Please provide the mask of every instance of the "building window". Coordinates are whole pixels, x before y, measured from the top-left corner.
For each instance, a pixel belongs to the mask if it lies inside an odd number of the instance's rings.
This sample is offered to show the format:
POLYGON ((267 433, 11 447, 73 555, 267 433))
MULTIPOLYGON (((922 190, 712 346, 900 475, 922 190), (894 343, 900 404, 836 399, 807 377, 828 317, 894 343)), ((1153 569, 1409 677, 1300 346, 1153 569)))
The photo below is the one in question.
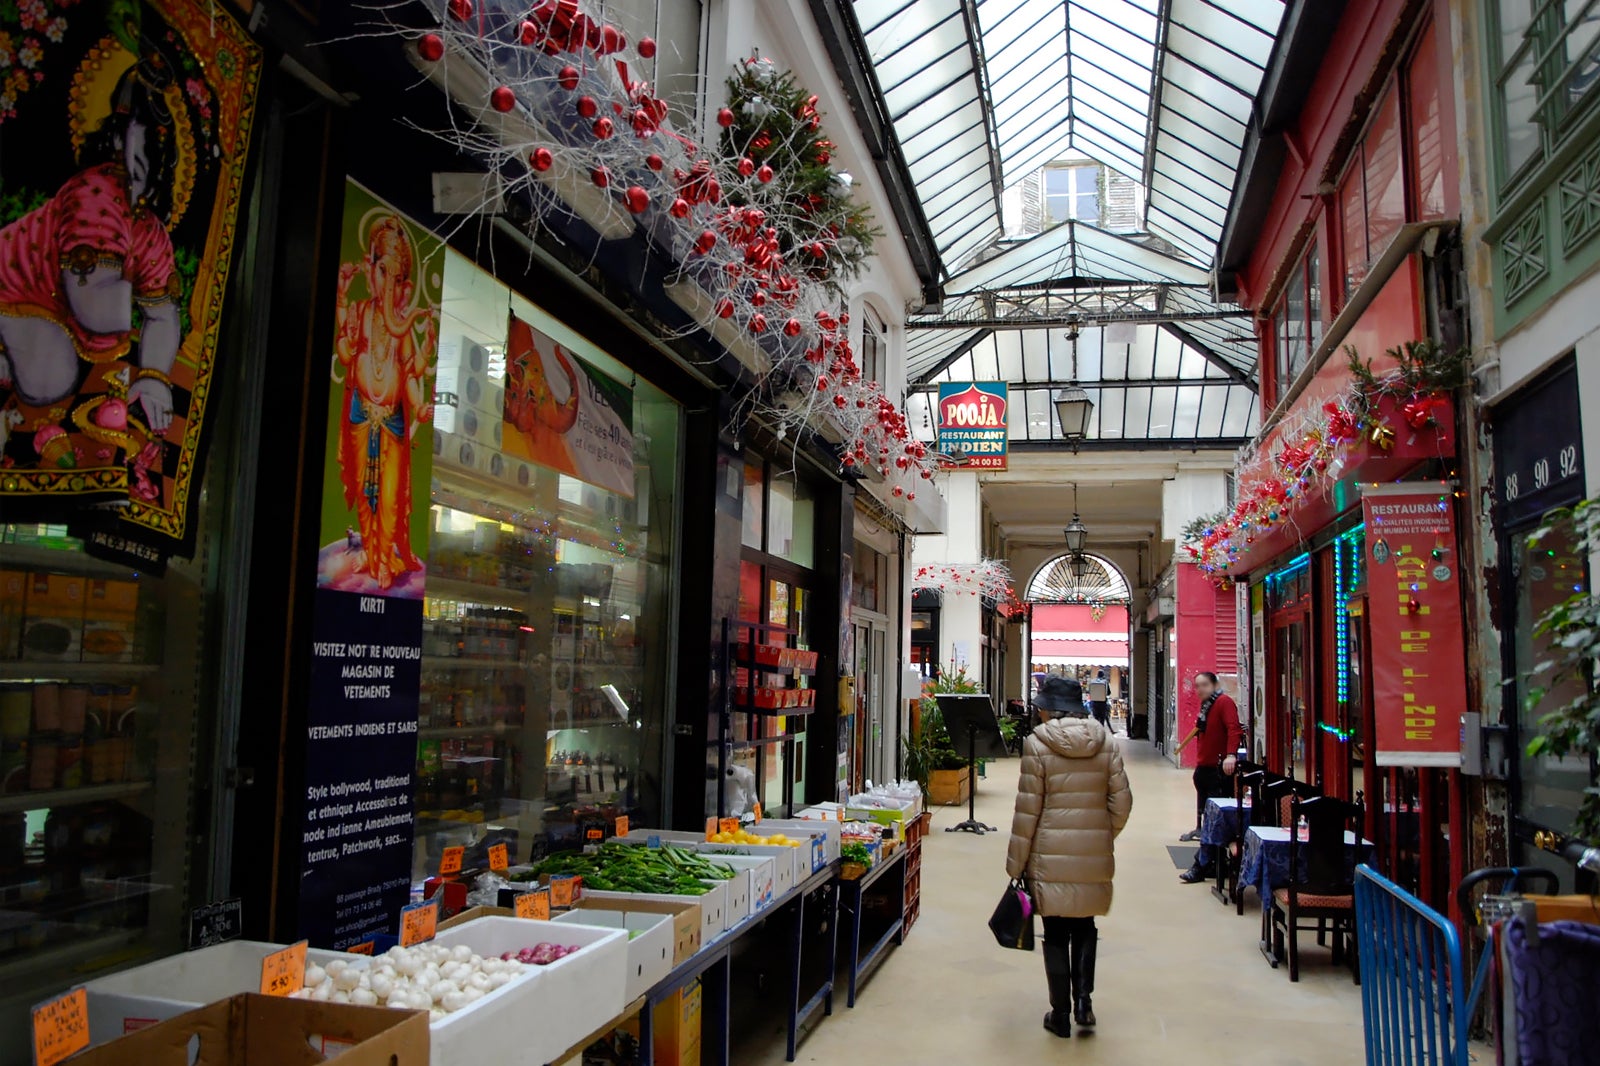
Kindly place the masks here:
POLYGON ((883 373, 887 357, 887 330, 879 316, 870 308, 864 308, 862 316, 863 326, 858 362, 864 380, 883 383, 883 373))
POLYGON ((1495 50, 1495 108, 1500 136, 1498 150, 1502 181, 1510 181, 1535 158, 1542 155, 1564 133, 1567 120, 1587 102, 1600 75, 1600 14, 1589 0, 1550 0, 1541 4, 1529 0, 1495 0, 1489 4, 1498 32, 1489 34, 1495 50))
POLYGON ((1296 377, 1307 364, 1322 335, 1322 316, 1320 282, 1320 254, 1317 244, 1313 242, 1291 275, 1273 318, 1273 344, 1276 355, 1277 395, 1282 397, 1291 386, 1296 377))
POLYGON ((1083 221, 1098 225, 1100 218, 1100 167, 1092 164, 1048 167, 1043 173, 1045 226, 1049 226, 1068 221, 1083 221))

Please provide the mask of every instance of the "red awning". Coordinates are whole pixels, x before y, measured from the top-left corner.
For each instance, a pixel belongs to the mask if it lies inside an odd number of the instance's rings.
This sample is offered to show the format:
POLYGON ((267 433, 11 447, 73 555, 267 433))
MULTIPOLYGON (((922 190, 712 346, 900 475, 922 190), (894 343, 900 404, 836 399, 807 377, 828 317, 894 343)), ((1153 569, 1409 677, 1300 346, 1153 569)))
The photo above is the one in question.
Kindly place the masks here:
POLYGON ((1031 661, 1036 664, 1065 665, 1123 666, 1130 665, 1126 641, 1119 643, 1103 640, 1059 639, 1034 639, 1032 643, 1031 661))

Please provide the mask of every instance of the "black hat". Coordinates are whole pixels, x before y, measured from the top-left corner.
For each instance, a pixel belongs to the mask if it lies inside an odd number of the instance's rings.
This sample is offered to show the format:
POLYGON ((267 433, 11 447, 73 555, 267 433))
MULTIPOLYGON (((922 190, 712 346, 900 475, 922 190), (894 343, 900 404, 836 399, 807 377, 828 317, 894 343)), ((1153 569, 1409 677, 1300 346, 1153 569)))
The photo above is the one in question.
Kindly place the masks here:
POLYGON ((1052 675, 1043 682, 1034 700, 1036 709, 1057 714, 1086 714, 1083 702, 1082 688, 1078 680, 1052 675))

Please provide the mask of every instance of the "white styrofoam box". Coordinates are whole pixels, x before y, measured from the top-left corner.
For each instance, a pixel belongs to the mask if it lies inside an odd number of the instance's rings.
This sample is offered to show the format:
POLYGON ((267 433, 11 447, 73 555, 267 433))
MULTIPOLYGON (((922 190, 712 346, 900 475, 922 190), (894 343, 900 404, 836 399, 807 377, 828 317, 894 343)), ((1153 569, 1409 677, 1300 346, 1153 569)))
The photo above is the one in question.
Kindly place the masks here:
POLYGON ((437 933, 434 942, 445 946, 464 944, 480 955, 500 955, 544 942, 580 945, 580 950, 546 966, 529 967, 536 980, 527 984, 521 978, 430 1025, 433 1066, 462 1066, 493 1061, 549 1062, 621 1012, 627 1001, 624 996, 627 955, 627 933, 621 930, 489 915, 437 933))
MULTIPOLYGON (((780 827, 768 828, 769 823, 765 822, 750 827, 747 831, 756 836, 769 836, 781 834, 788 839, 801 841, 801 847, 783 845, 774 846, 774 850, 789 852, 788 861, 792 869, 792 887, 798 885, 808 878, 813 871, 811 848, 812 835, 804 831, 789 832, 780 827)), ((766 854, 769 849, 758 845, 752 854, 766 854)), ((783 863, 783 855, 775 856, 775 866, 783 863)), ((782 895, 785 889, 777 893, 782 895)))
MULTIPOLYGON (((96 1045, 235 994, 259 991, 262 959, 285 946, 273 943, 236 940, 177 954, 85 983, 91 1045, 96 1045)), ((308 951, 308 961, 322 963, 338 958, 361 966, 370 960, 365 956, 315 949, 308 951)))
POLYGON ((764 820, 757 829, 762 832, 777 831, 798 839, 803 834, 821 838, 823 842, 820 862, 814 854, 812 860, 812 872, 819 870, 824 866, 839 859, 841 844, 841 823, 835 820, 825 821, 801 818, 764 820))
POLYGON ((734 876, 719 883, 726 885, 727 897, 725 912, 724 929, 731 929, 749 917, 752 912, 751 876, 749 869, 736 869, 734 876))
MULTIPOLYGON (((756 913, 771 905, 775 897, 774 892, 775 875, 773 858, 763 856, 744 854, 718 854, 715 860, 730 866, 741 873, 749 872, 749 913, 756 913)), ((725 847, 738 847, 733 844, 725 847)))
POLYGON ((584 895, 586 899, 606 899, 621 902, 631 899, 641 899, 698 904, 701 910, 702 932, 702 943, 708 943, 722 933, 727 927, 726 911, 728 903, 728 888, 726 882, 704 882, 709 890, 704 895, 692 896, 665 894, 606 892, 585 888, 584 895))
POLYGON ((781 845, 767 846, 759 845, 721 844, 702 842, 695 846, 702 853, 727 857, 762 857, 773 864, 770 898, 778 898, 788 893, 795 883, 796 853, 804 850, 781 845))
POLYGON ((693 844, 705 842, 705 834, 701 832, 677 831, 654 829, 631 829, 629 833, 619 839, 623 842, 646 844, 652 836, 664 843, 681 844, 693 844))
POLYGON ((674 931, 672 915, 623 910, 624 904, 618 904, 619 910, 609 910, 587 907, 558 915, 552 919, 556 923, 625 930, 631 936, 626 945, 627 966, 624 1001, 630 1002, 642 996, 671 972, 674 959, 674 931))

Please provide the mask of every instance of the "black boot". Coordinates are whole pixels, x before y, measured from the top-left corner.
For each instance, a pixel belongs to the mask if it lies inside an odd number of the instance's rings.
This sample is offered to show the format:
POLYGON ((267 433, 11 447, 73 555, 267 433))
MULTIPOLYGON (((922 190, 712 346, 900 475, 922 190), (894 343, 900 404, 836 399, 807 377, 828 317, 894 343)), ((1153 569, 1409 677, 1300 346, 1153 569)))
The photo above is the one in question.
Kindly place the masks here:
POLYGON ((1075 941, 1060 937, 1049 937, 1044 940, 1043 952, 1050 997, 1051 1011, 1044 1016, 1043 1027, 1059 1037, 1071 1037, 1072 997, 1072 951, 1075 941))
POLYGON ((1073 937, 1071 943, 1071 975, 1074 1006, 1074 1019, 1081 1031, 1092 1031, 1096 1025, 1096 1019, 1092 1009, 1092 998, 1098 935, 1097 931, 1092 928, 1086 931, 1079 931, 1073 937))

